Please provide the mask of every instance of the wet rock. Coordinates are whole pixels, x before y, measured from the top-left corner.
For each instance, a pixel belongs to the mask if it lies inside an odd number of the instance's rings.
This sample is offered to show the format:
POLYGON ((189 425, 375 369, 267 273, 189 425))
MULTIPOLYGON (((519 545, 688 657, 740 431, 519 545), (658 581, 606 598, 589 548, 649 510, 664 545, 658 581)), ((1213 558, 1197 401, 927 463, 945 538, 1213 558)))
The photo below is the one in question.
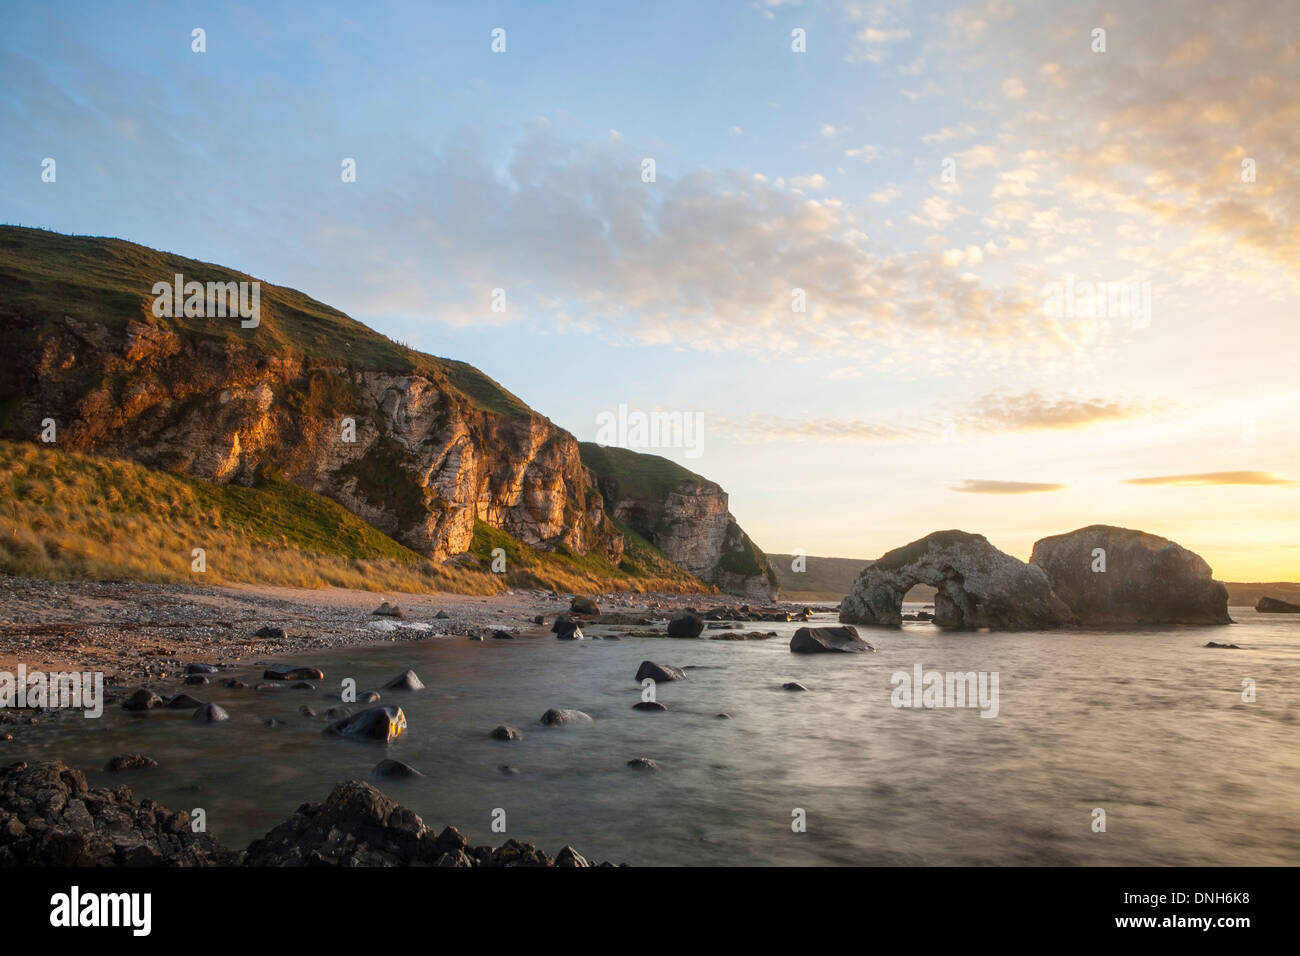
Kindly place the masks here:
POLYGON ((219 668, 213 665, 202 663, 191 663, 186 665, 185 672, 186 675, 205 674, 215 674, 219 672, 219 668))
POLYGON ((518 769, 508 764, 503 764, 498 767, 500 773, 507 775, 514 775, 518 774, 518 769))
POLYGON ((131 694, 122 704, 122 708, 129 711, 143 711, 164 706, 161 697, 145 688, 141 688, 131 694))
POLYGON ((120 772, 130 770, 158 767, 157 761, 145 754, 126 754, 114 756, 109 760, 104 769, 108 772, 120 772))
POLYGON ((584 639, 583 633, 579 627, 572 622, 568 622, 570 626, 567 628, 556 632, 557 639, 575 641, 584 639))
POLYGON ((327 735, 354 739, 388 743, 404 732, 407 727, 406 717, 400 707, 389 706, 371 708, 334 722, 322 732, 327 735))
POLYGON ((522 739, 522 734, 517 730, 504 724, 496 727, 490 732, 490 736, 496 740, 509 741, 522 739))
POLYGON ((246 689, 249 685, 242 681, 234 678, 227 678, 221 682, 222 686, 232 689, 246 689))
POLYGON ((553 708, 548 710, 541 716, 541 723, 548 726, 560 726, 574 724, 583 724, 592 723, 593 719, 587 714, 578 710, 553 708))
POLYGON ((365 705, 378 703, 381 699, 381 695, 375 691, 364 691, 357 694, 356 703, 365 705))
POLYGON ((298 681, 324 680, 324 673, 316 668, 301 665, 275 664, 267 668, 262 675, 265 680, 298 681))
POLYGON ((352 712, 348 707, 332 707, 327 710, 324 715, 325 718, 334 721, 341 720, 350 716, 352 712))
POLYGON ((254 633, 254 636, 262 639, 279 640, 283 640, 287 638, 286 632, 282 627, 268 625, 260 628, 254 633))
POLYGON ((208 677, 200 674, 190 674, 184 678, 183 683, 187 685, 208 685, 210 682, 208 677))
POLYGON ((725 713, 715 713, 715 719, 731 719, 729 714, 725 713))
POLYGON ((631 759, 627 763, 628 766, 640 770, 656 770, 660 769, 660 765, 655 761, 649 758, 641 757, 631 759))
POLYGON ((204 706, 205 702, 188 694, 182 693, 168 698, 165 705, 167 709, 187 709, 192 710, 204 706))
POLYGON ((648 660, 643 660, 634 678, 637 683, 649 678, 657 682, 673 681, 686 679, 686 674, 682 669, 677 667, 660 665, 648 660))
POLYGON ((514 634, 508 631, 499 629, 494 631, 492 635, 493 639, 502 640, 514 640, 514 634))
POLYGON ((1231 649, 1241 649, 1240 646, 1234 643, 1221 643, 1212 641, 1205 644, 1204 647, 1208 648, 1231 649))
POLYGON ((195 710, 192 719, 198 722, 205 723, 215 723, 227 721, 230 719, 229 713, 219 705, 207 703, 195 710))
POLYGON ((704 619, 696 613, 684 612, 675 616, 668 622, 667 633, 668 637, 687 638, 697 638, 704 629, 704 619))
POLYGON ((372 770, 372 776, 376 778, 392 778, 401 779, 420 778, 426 776, 400 760, 386 759, 379 762, 372 770))
POLYGON ((571 846, 567 845, 560 850, 555 859, 555 866, 566 868, 581 868, 590 867, 591 864, 571 846))
POLYGON ((632 709, 643 711, 663 712, 669 709, 667 705, 657 701, 640 701, 632 705, 632 709))
POLYGON ((601 613, 600 609, 596 602, 589 597, 581 596, 573 598, 570 609, 571 613, 595 616, 601 613))
POLYGON ((401 618, 404 616, 400 607, 385 601, 377 609, 372 612, 373 615, 401 618))
POLYGON ((855 628, 849 625, 844 625, 837 627, 800 627, 794 634, 790 643, 790 652, 795 653, 848 653, 874 651, 872 646, 861 638, 855 628))
POLYGON ((807 691, 808 689, 806 686, 796 681, 792 681, 783 684, 782 688, 789 691, 807 691))
POLYGON ((1230 624, 1227 587, 1213 578, 1210 566, 1198 555, 1165 538, 1140 531, 1104 525, 1093 525, 1065 534, 1044 538, 1036 543, 1029 563, 1044 572, 1056 596, 1067 605, 1082 625, 1097 626, 1167 625, 1172 624, 1230 624))
POLYGON ((408 670, 383 685, 383 689, 389 690, 410 691, 416 691, 425 689, 425 686, 413 670, 408 670))

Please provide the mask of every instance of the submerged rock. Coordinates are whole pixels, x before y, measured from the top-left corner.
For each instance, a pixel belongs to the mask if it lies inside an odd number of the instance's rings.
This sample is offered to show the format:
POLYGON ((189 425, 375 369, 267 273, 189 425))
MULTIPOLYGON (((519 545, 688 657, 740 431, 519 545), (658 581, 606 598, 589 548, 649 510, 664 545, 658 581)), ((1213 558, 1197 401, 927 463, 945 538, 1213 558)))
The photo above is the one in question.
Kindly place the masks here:
POLYGON ((405 731, 407 727, 406 717, 400 708, 393 706, 371 708, 334 722, 323 731, 325 735, 387 743, 394 739, 405 731))
POLYGON ((367 704, 374 704, 380 702, 381 696, 377 691, 364 691, 357 694, 356 699, 356 703, 364 705, 367 704))
POLYGON ((383 689, 390 690, 395 690, 416 691, 425 689, 425 686, 413 670, 408 670, 383 685, 383 689))
POLYGON ((324 679, 324 673, 318 669, 309 666, 280 664, 273 664, 264 671, 263 676, 264 680, 300 680, 307 681, 324 679))
POLYGON ((644 660, 636 672, 635 680, 639 683, 648 677, 657 682, 673 681, 686 679, 686 673, 680 668, 670 666, 660 665, 648 660, 644 660))
POLYGON ((636 769, 647 770, 656 770, 660 769, 660 765, 655 761, 649 758, 641 757, 631 759, 627 763, 628 766, 636 769))
POLYGON ((164 706, 161 697, 145 688, 141 688, 136 691, 122 703, 122 708, 129 711, 143 711, 164 706))
POLYGON ((801 683, 796 681, 792 681, 783 684, 782 688, 789 691, 808 691, 807 687, 801 683))
POLYGON ((1300 605, 1267 596, 1261 596, 1254 607, 1256 611, 1262 613, 1300 613, 1300 605))
POLYGON ((999 550, 980 535, 954 530, 937 532, 887 553, 863 571, 840 606, 839 621, 848 624, 900 626, 902 600, 912 586, 925 583, 935 587, 935 624, 947 628, 1046 628, 1074 622, 1074 614, 1053 592, 1046 573, 999 550))
POLYGON ((640 701, 632 705, 632 709, 644 711, 651 711, 660 712, 669 710, 667 705, 657 701, 640 701))
POLYGON ((169 698, 165 705, 167 709, 193 709, 204 706, 205 702, 188 694, 181 693, 169 698))
POLYGON ((874 651, 874 647, 862 639, 855 628, 849 625, 843 625, 838 627, 799 628, 792 637, 789 647, 792 653, 846 653, 874 651))
POLYGON ((1211 641, 1205 644, 1204 647, 1208 648, 1231 649, 1241 649, 1240 646, 1234 643, 1220 643, 1211 641))
POLYGON ((510 741, 522 739, 522 734, 517 730, 504 724, 496 727, 490 732, 490 736, 495 739, 505 741, 510 741))
POLYGON ((125 754, 115 756, 109 760, 104 769, 108 772, 119 772, 130 770, 158 767, 158 762, 149 756, 142 754, 125 754))
POLYGON ((593 719, 587 714, 578 710, 553 708, 548 710, 541 716, 541 723, 548 726, 560 726, 570 724, 576 724, 593 723, 593 719))
POLYGON ((184 685, 207 685, 210 683, 209 678, 201 674, 190 674, 185 677, 183 681, 184 685))
POLYGON ((373 769, 371 773, 374 778, 392 778, 401 779, 420 778, 426 776, 400 760, 386 759, 379 762, 373 769))
POLYGON ((1227 611, 1228 593, 1225 585, 1213 579, 1210 566, 1198 555, 1165 538, 1140 531, 1103 525, 1095 525, 1043 539, 1035 543, 1030 564, 1044 572, 1055 594, 1084 625, 1105 626, 1233 623, 1227 611))

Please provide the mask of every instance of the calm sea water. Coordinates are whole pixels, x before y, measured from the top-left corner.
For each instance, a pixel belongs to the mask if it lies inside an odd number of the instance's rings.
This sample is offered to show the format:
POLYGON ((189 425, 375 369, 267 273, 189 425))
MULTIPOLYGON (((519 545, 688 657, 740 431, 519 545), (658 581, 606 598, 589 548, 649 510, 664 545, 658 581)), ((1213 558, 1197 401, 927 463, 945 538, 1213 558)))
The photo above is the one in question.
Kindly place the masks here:
POLYGON ((211 833, 237 848, 267 831, 305 801, 322 801, 336 781, 365 776, 384 755, 404 760, 428 778, 379 786, 434 826, 455 825, 474 843, 498 844, 511 835, 555 852, 569 842, 589 857, 645 865, 1006 864, 1300 864, 1300 616, 1263 615, 1238 607, 1235 626, 1117 632, 947 634, 927 624, 863 631, 877 654, 793 656, 787 642, 797 625, 761 625, 779 637, 747 642, 638 638, 563 643, 549 636, 510 641, 450 639, 325 653, 293 662, 319 665, 328 675, 317 692, 187 688, 231 711, 227 725, 195 726, 186 712, 131 716, 112 706, 100 721, 65 716, 5 745, 10 759, 60 758, 87 771, 93 785, 122 783, 173 808, 205 808, 211 833), (405 710, 410 730, 387 748, 321 737, 322 722, 297 715, 302 702, 325 711, 322 693, 350 675, 362 689, 379 686, 408 667, 419 673, 428 690, 385 697, 405 710), (999 714, 990 720, 974 709, 896 709, 890 675, 919 663, 927 670, 998 672, 999 714), (642 659, 688 667, 689 679, 657 688, 667 714, 631 710, 640 693, 633 676, 642 659), (154 755, 160 768, 116 776, 98 770, 112 754, 138 751, 154 755), (548 707, 580 708, 595 719, 592 725, 548 729, 537 722, 548 707), (522 730, 521 742, 497 742, 487 735, 500 722, 522 730), (626 761, 643 755, 663 765, 658 772, 631 769, 626 761), (504 837, 489 828, 496 808, 507 811, 504 837), (1094 808, 1106 812, 1106 833, 1093 832, 1094 808), (1237 642, 1243 650, 1205 649, 1209 640, 1237 642), (796 808, 806 815, 806 833, 791 830, 796 808), (1256 701, 1242 701, 1245 679, 1255 681, 1256 701), (808 685, 808 694, 780 689, 792 679, 808 685), (261 725, 270 716, 287 723, 276 730, 261 725))

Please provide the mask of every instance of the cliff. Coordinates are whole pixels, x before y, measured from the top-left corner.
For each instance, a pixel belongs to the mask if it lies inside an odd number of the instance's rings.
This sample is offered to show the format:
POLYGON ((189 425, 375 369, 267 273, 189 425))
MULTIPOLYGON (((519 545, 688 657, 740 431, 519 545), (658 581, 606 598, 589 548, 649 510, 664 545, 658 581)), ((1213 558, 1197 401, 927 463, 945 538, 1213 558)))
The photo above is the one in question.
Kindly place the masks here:
POLYGON ((718 485, 665 458, 586 442, 580 444, 582 459, 594 475, 608 511, 615 520, 635 530, 673 562, 724 591, 758 601, 771 600, 779 590, 777 578, 765 554, 751 540, 730 513, 727 493, 718 485))
POLYGON ((472 550, 477 521, 531 548, 576 555, 597 555, 616 567, 622 562, 626 537, 610 517, 573 438, 474 367, 411 350, 295 290, 259 282, 257 318, 251 323, 226 310, 220 283, 254 283, 252 276, 115 239, 76 237, 17 227, 0 227, 0 336, 7 358, 0 370, 0 437, 34 441, 53 423, 56 449, 118 457, 215 483, 252 486, 267 468, 306 490, 331 499, 395 540, 430 559, 440 560, 472 550), (179 277, 199 285, 194 303, 177 301, 172 316, 157 307, 156 285, 179 277))

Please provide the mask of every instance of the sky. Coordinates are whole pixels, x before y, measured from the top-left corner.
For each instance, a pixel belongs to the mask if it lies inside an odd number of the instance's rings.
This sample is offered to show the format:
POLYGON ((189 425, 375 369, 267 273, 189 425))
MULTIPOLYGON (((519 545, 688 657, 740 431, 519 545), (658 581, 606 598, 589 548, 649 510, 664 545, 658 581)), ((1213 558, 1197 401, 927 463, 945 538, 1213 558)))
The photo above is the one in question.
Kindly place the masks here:
POLYGON ((703 424, 700 439, 646 446, 723 485, 739 522, 767 552, 870 558, 941 528, 971 530, 1025 560, 1037 538, 1100 522, 1160 533, 1203 555, 1223 580, 1300 579, 1300 5, 1252 0, 1108 3, 699 1, 679 3, 53 3, 7 7, 0 47, 0 222, 129 239, 299 289, 418 349, 471 362, 583 441, 616 411, 689 415, 703 424))

